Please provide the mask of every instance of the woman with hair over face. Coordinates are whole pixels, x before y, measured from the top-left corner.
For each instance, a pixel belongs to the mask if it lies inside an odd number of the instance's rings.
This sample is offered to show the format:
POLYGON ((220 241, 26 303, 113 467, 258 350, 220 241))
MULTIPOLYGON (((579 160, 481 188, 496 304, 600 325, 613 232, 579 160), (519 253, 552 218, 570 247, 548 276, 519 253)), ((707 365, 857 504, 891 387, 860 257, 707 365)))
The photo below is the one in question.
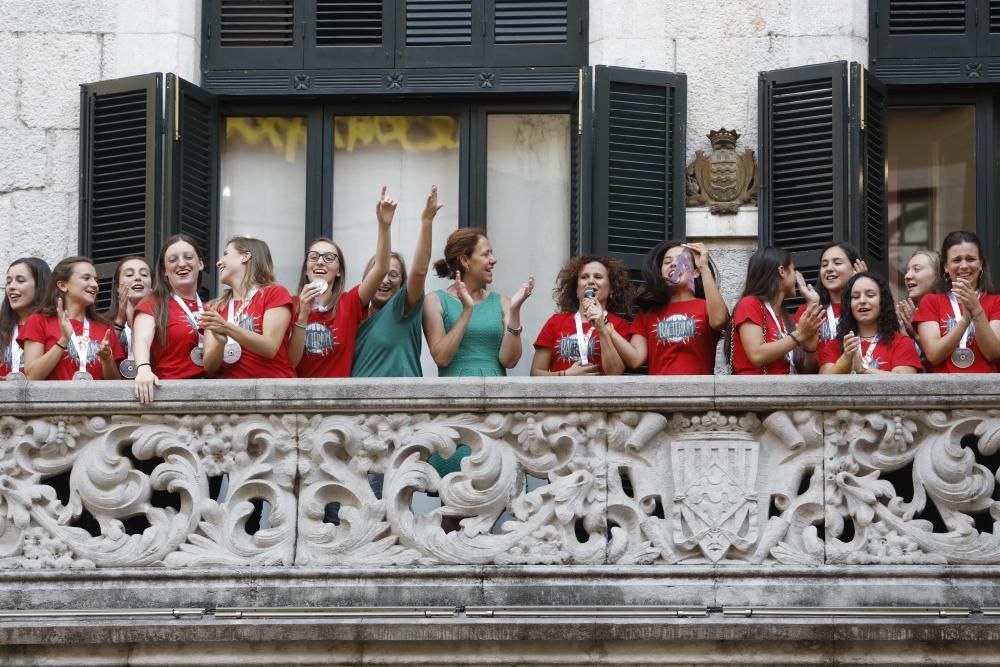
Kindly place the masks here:
POLYGON ((649 375, 714 374, 717 341, 729 318, 729 312, 718 288, 713 265, 706 247, 700 243, 685 243, 665 240, 649 251, 643 261, 642 271, 644 282, 639 288, 635 300, 639 310, 632 323, 629 344, 620 349, 627 365, 635 369, 648 361, 649 375))
POLYGON ((935 293, 924 295, 913 317, 913 323, 918 332, 920 344, 933 373, 997 373, 1000 357, 1000 296, 993 294, 988 265, 980 240, 975 234, 964 231, 954 231, 947 235, 942 244, 943 273, 939 280, 935 293))
POLYGON ((99 290, 96 270, 90 258, 76 256, 63 259, 53 268, 45 296, 38 310, 28 318, 18 335, 18 341, 25 353, 25 374, 29 380, 102 380, 121 379, 118 363, 126 357, 117 337, 112 334, 112 327, 96 310, 96 301, 99 290))
POLYGON ((152 294, 136 305, 133 328, 133 340, 136 366, 135 391, 140 402, 147 403, 153 401, 154 387, 162 380, 201 378, 204 373, 204 342, 199 322, 204 307, 198 292, 204 267, 203 259, 194 239, 184 234, 177 234, 165 240, 157 259, 152 294))
POLYGON ((766 374, 785 375, 800 372, 815 372, 819 330, 824 318, 820 303, 812 304, 804 310, 798 323, 795 327, 783 308, 784 299, 795 295, 796 282, 801 282, 801 275, 796 272, 790 253, 780 248, 770 246, 756 251, 749 261, 743 294, 733 313, 733 330, 731 349, 733 373, 740 375, 766 374))
POLYGON ((310 246, 304 261, 299 283, 299 293, 296 316, 289 345, 289 355, 298 377, 350 377, 357 333, 367 307, 389 269, 391 224, 397 207, 396 201, 386 198, 386 187, 383 186, 376 207, 378 234, 374 266, 359 284, 345 293, 346 261, 340 247, 328 238, 317 238, 310 246))
POLYGON ((553 294, 559 311, 546 322, 534 343, 535 351, 531 371, 531 376, 565 376, 622 375, 625 366, 612 338, 616 331, 627 331, 628 321, 608 311, 627 312, 630 304, 631 288, 627 269, 621 261, 613 258, 593 255, 584 255, 571 258, 560 271, 553 294))
POLYGON ((11 263, 7 270, 4 297, 0 310, 0 346, 2 346, 2 359, 0 359, 0 380, 20 381, 26 379, 23 371, 24 365, 24 356, 23 351, 17 340, 20 330, 46 293, 51 271, 47 263, 37 257, 23 257, 11 263))
POLYGON ((820 329, 820 341, 835 339, 841 310, 842 298, 847 281, 856 273, 867 270, 866 264, 860 257, 858 250, 849 243, 841 241, 831 241, 820 250, 819 280, 815 289, 802 279, 797 282, 800 293, 806 302, 796 312, 792 318, 793 322, 797 322, 807 307, 818 303, 824 311, 826 318, 820 329))
MULTIPOLYGON (((390 253, 390 265, 371 300, 368 317, 361 324, 358 329, 351 375, 355 377, 421 377, 422 373, 420 358, 422 342, 422 320, 425 283, 430 264, 433 222, 442 205, 438 203, 438 188, 433 185, 421 215, 421 226, 413 258, 412 270, 408 273, 404 259, 396 252, 390 253)), ((369 261, 364 273, 366 279, 374 270, 378 258, 373 256, 369 261)))
POLYGON ((200 321, 205 333, 204 367, 206 375, 232 379, 273 378, 295 378, 287 352, 288 331, 292 317, 293 299, 284 287, 275 283, 270 249, 264 241, 247 237, 235 237, 226 244, 223 255, 217 262, 220 283, 227 288, 222 295, 201 312, 200 321))
POLYGON ((146 259, 140 256, 129 256, 120 260, 116 266, 112 282, 112 301, 106 317, 111 320, 121 345, 126 352, 127 358, 122 364, 120 370, 124 379, 132 379, 138 374, 134 359, 133 340, 135 307, 150 293, 152 286, 152 269, 146 259))
POLYGON ((845 299, 835 340, 821 341, 818 353, 821 374, 841 374, 916 373, 923 367, 916 350, 908 336, 901 332, 892 294, 887 281, 882 277, 870 272, 858 272, 850 278, 843 292, 845 299))

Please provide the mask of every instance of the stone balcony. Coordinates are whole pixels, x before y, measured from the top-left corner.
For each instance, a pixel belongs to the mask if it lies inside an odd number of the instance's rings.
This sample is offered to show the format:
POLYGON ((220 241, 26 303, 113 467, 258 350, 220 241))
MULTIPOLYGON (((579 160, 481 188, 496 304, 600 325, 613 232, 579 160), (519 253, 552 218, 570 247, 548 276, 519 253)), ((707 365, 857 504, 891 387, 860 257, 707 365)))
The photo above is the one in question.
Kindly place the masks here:
POLYGON ((1000 382, 997 377, 814 378, 658 378, 287 381, 166 383, 153 406, 138 406, 126 383, 0 385, 0 665, 488 664, 986 664, 1000 654, 999 516, 1000 382), (472 450, 457 472, 441 477, 427 458, 451 456, 461 444, 472 450))

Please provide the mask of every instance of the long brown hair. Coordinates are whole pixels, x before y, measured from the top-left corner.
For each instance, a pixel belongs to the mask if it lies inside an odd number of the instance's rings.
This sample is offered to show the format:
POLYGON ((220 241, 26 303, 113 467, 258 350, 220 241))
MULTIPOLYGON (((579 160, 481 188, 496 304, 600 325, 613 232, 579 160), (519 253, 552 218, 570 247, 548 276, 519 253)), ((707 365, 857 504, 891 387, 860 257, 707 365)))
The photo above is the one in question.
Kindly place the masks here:
MULTIPOLYGON (((227 241, 226 246, 232 245, 238 252, 251 254, 240 286, 245 295, 250 286, 263 287, 274 283, 273 263, 268 245, 262 240, 250 237, 236 236, 227 241)), ((212 302, 213 306, 221 307, 229 303, 233 297, 233 289, 227 287, 219 298, 212 302)))
MULTIPOLYGON (((155 338, 159 343, 161 347, 167 344, 167 329, 169 321, 170 302, 172 298, 172 291, 166 273, 165 265, 167 252, 172 245, 182 242, 186 243, 192 247, 198 260, 204 265, 204 258, 194 239, 186 234, 177 234, 170 237, 163 242, 157 258, 153 284, 151 293, 155 298, 155 338)), ((196 291, 200 289, 203 271, 199 270, 198 282, 195 287, 196 291)))
POLYGON ((330 238, 326 237, 318 237, 310 242, 309 246, 301 268, 297 296, 309 281, 307 273, 308 255, 314 245, 321 242, 327 243, 334 246, 339 257, 340 275, 336 277, 330 286, 331 294, 331 307, 329 318, 335 318, 340 298, 343 292, 346 281, 347 267, 343 252, 340 246, 330 238))
MULTIPOLYGON (((35 283, 33 299, 28 306, 32 311, 39 305, 46 292, 51 273, 49 266, 44 260, 36 257, 23 257, 16 260, 9 265, 8 270, 20 264, 26 265, 35 283)), ((9 302, 5 291, 0 309, 0 346, 8 345, 13 334, 13 329, 18 323, 19 317, 9 302)))
MULTIPOLYGON (((85 263, 95 266, 90 258, 82 256, 72 256, 61 260, 52 270, 45 296, 38 309, 45 317, 52 317, 58 315, 58 299, 64 296, 58 286, 58 282, 68 282, 71 278, 75 269, 78 264, 85 263)), ((87 320, 108 324, 107 320, 96 310, 96 302, 87 306, 85 313, 87 320)), ((96 266, 95 268, 95 280, 96 278, 96 266)))

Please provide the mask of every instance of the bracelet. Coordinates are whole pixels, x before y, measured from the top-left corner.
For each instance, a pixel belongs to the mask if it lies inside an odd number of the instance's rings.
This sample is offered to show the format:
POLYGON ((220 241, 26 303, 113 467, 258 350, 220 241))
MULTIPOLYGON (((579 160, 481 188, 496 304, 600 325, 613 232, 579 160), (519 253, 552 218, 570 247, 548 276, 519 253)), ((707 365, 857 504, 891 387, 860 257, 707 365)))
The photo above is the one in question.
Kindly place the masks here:
POLYGON ((978 312, 970 317, 970 320, 974 320, 978 318, 979 316, 983 314, 984 311, 981 308, 978 312))
POLYGON ((64 351, 67 351, 67 347, 61 344, 57 341, 55 342, 55 346, 56 346, 60 348, 64 351))
POLYGON ((305 331, 306 329, 307 331, 307 326, 297 322, 293 324, 295 325, 294 326, 305 331))
POLYGON ((816 353, 818 348, 809 349, 804 346, 802 346, 803 351, 806 353, 816 353))
POLYGON ((117 322, 114 322, 113 325, 116 330, 120 331, 124 331, 126 325, 122 324, 118 324, 117 322))
POLYGON ((143 362, 143 363, 136 364, 136 369, 140 368, 144 366, 152 368, 151 367, 151 363, 147 362, 143 362))
POLYGON ((522 325, 515 329, 508 325, 506 327, 507 332, 514 336, 520 336, 523 330, 523 325, 522 325))
POLYGON ((801 341, 799 340, 794 331, 790 331, 788 334, 790 338, 792 338, 795 343, 796 348, 797 347, 801 347, 802 345, 801 341))

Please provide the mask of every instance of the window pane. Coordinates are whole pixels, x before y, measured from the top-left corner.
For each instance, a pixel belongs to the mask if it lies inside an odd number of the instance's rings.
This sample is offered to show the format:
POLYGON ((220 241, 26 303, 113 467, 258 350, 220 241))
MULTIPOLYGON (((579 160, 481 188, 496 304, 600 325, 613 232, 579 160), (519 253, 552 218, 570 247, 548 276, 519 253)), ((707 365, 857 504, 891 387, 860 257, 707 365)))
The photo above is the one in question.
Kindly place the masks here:
POLYGON ((522 309, 523 336, 521 361, 513 374, 529 375, 533 351, 532 344, 541 327, 556 309, 550 294, 559 270, 570 254, 570 118, 568 114, 493 114, 488 117, 487 178, 487 229, 498 261, 494 286, 501 292, 510 295, 532 274, 536 277, 536 290, 522 309))
POLYGON ((238 235, 255 237, 267 242, 270 248, 278 282, 295 292, 303 258, 306 184, 306 123, 304 117, 228 117, 221 161, 220 252, 228 238, 238 235))
POLYGON ((889 113, 889 147, 888 156, 889 184, 890 282, 903 292, 902 281, 906 265, 914 249, 921 247, 939 249, 943 237, 952 231, 960 229, 976 231, 975 108, 972 104, 963 106, 890 108, 889 113))
MULTIPOLYGON (((444 207, 435 218, 431 262, 442 256, 446 238, 458 226, 460 157, 459 152, 460 121, 455 116, 339 116, 334 123, 333 210, 333 237, 345 253, 348 286, 359 284, 364 268, 376 247, 377 227, 374 209, 382 185, 388 186, 388 196, 399 203, 392 229, 392 249, 401 254, 410 266, 419 230, 420 215, 432 185, 438 185, 439 201, 444 207)), ((436 376, 436 368, 425 347, 422 363, 425 376, 436 376)), ((447 285, 432 274, 427 280, 426 291, 447 285)))

